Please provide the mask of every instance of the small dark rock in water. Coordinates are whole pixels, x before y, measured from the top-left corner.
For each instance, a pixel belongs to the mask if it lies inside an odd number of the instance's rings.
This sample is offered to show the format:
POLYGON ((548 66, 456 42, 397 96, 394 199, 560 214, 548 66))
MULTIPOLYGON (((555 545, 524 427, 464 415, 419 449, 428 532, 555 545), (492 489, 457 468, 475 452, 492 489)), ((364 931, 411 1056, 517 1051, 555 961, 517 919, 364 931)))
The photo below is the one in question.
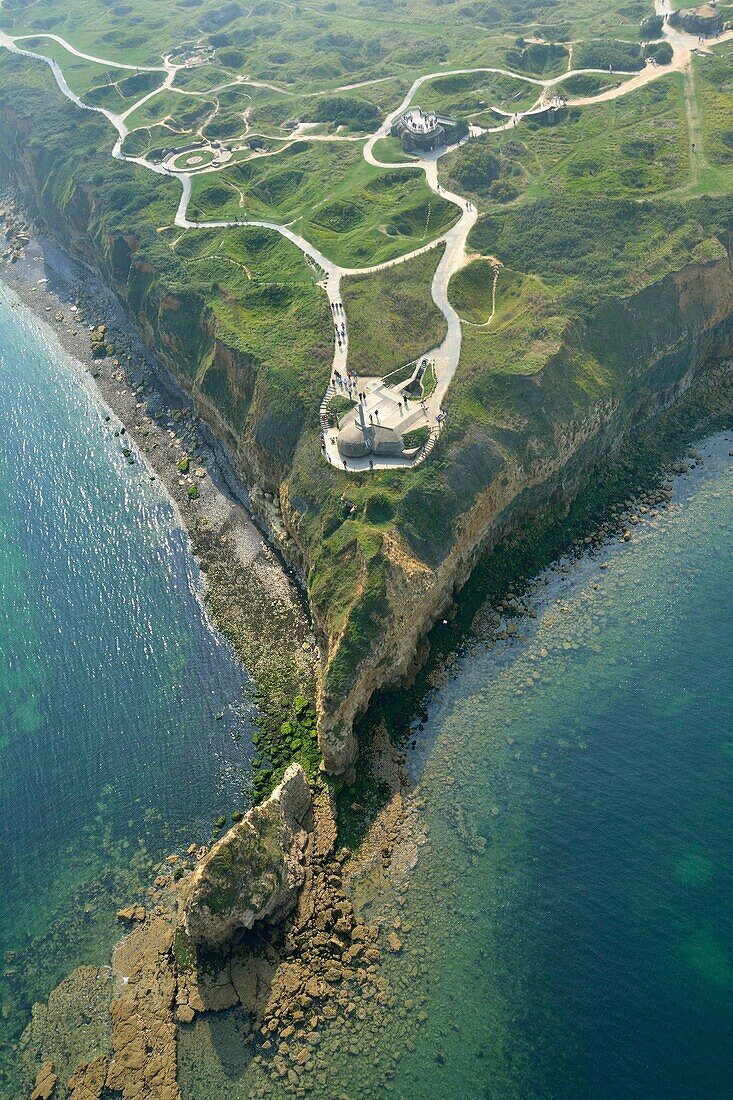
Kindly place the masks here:
POLYGON ((222 720, 224 717, 224 712, 223 711, 219 712, 215 715, 216 720, 222 720))

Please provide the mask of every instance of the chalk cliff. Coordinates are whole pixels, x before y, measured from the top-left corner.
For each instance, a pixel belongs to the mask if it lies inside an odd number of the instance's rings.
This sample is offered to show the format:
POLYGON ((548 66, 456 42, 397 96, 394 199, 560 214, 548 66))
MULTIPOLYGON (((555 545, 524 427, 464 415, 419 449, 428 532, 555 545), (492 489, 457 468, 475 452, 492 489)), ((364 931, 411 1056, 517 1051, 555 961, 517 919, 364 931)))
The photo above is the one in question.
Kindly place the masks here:
MULTIPOLYGON (((489 360, 460 368, 449 393, 447 427, 426 464, 401 480, 351 478, 325 465, 318 452, 319 370, 328 373, 328 348, 313 348, 313 375, 318 385, 307 395, 296 377, 285 379, 275 401, 264 361, 243 350, 247 332, 241 329, 239 344, 221 323, 217 286, 208 301, 192 290, 174 266, 178 261, 159 235, 139 227, 140 187, 154 188, 174 210, 177 193, 174 181, 149 180, 150 174, 126 164, 113 165, 128 205, 95 183, 89 165, 77 166, 65 145, 55 148, 33 125, 40 111, 55 133, 72 125, 98 136, 99 172, 110 172, 105 120, 80 114, 60 97, 44 74, 48 87, 33 100, 0 87, 0 174, 23 196, 40 226, 78 257, 92 266, 119 296, 131 320, 153 351, 191 394, 198 410, 230 448, 247 483, 258 488, 252 499, 269 501, 263 518, 284 535, 282 550, 305 579, 322 661, 318 703, 319 742, 326 770, 352 778, 357 754, 353 723, 377 689, 400 680, 415 662, 423 636, 472 572, 479 557, 498 545, 517 524, 570 500, 588 480, 589 472, 644 423, 675 402, 701 374, 730 354, 733 347, 732 205, 729 199, 700 201, 689 216, 687 235, 660 278, 650 273, 604 297, 603 284, 591 303, 568 311, 561 337, 534 373, 495 373, 489 360), (498 412, 494 421, 465 413, 485 400, 498 412)), ((633 220, 643 203, 627 204, 622 217, 633 220)), ((265 895, 246 911, 266 915, 265 895)))

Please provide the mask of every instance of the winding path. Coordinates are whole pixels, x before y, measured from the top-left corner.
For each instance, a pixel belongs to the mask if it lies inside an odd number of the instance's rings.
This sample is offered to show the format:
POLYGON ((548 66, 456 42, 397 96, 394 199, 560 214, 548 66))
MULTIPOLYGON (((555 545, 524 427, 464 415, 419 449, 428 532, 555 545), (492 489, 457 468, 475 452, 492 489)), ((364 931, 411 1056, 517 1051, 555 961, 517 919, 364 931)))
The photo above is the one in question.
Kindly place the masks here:
MULTIPOLYGON (((409 107, 420 87, 433 80, 458 75, 495 74, 519 80, 542 89, 538 98, 527 110, 507 115, 507 122, 490 128, 471 127, 470 135, 498 132, 515 127, 519 120, 539 111, 553 88, 574 76, 604 73, 605 69, 575 68, 545 80, 497 67, 463 68, 426 74, 416 79, 400 103, 365 142, 363 153, 368 164, 392 170, 422 170, 433 193, 457 206, 461 214, 451 229, 426 245, 387 262, 360 268, 348 268, 335 263, 287 225, 257 219, 194 221, 188 217, 193 175, 220 170, 223 164, 217 161, 195 172, 174 169, 169 163, 152 164, 143 157, 126 156, 121 149, 129 131, 125 121, 136 109, 165 89, 172 89, 177 72, 188 67, 164 57, 162 66, 135 66, 80 52, 58 35, 47 33, 12 37, 0 31, 0 45, 11 52, 48 63, 62 93, 78 107, 102 114, 114 126, 118 136, 111 155, 181 181, 182 190, 174 225, 187 230, 256 226, 278 232, 296 246, 323 274, 318 284, 327 294, 334 322, 334 351, 331 380, 320 411, 325 456, 333 465, 346 465, 338 452, 335 437, 327 428, 326 409, 331 394, 342 391, 348 368, 348 333, 340 287, 342 277, 373 274, 415 258, 441 245, 445 247, 432 281, 431 298, 446 320, 446 336, 438 347, 424 353, 432 361, 437 385, 432 395, 423 402, 403 404, 402 391, 379 377, 356 378, 353 391, 366 393, 365 412, 375 423, 404 432, 420 426, 430 427, 430 442, 416 455, 391 458, 348 459, 349 470, 412 466, 423 460, 436 439, 443 416, 443 404, 460 359, 463 325, 447 294, 452 276, 467 263, 467 237, 479 217, 474 205, 464 197, 444 189, 438 182, 438 160, 444 153, 457 149, 457 144, 406 162, 391 163, 379 160, 374 153, 375 143, 389 135, 393 122, 409 107), (112 68, 165 74, 161 84, 119 113, 85 104, 70 88, 57 61, 16 44, 41 38, 50 39, 78 58, 112 68)), ((649 64, 639 72, 619 72, 627 80, 594 96, 568 98, 568 105, 584 106, 611 100, 635 90, 672 71, 683 71, 689 66, 693 50, 699 49, 697 38, 668 25, 669 0, 655 0, 655 11, 665 16, 664 35, 674 50, 671 63, 663 67, 649 64)), ((392 79, 387 77, 343 86, 342 91, 392 79)), ((336 140, 330 135, 302 135, 298 140, 336 140)), ((718 43, 733 38, 733 30, 719 37, 718 43)), ((342 426, 355 419, 356 411, 345 416, 342 426)), ((258 83, 240 79, 239 84, 258 83)), ((277 88, 283 95, 294 93, 277 88)))

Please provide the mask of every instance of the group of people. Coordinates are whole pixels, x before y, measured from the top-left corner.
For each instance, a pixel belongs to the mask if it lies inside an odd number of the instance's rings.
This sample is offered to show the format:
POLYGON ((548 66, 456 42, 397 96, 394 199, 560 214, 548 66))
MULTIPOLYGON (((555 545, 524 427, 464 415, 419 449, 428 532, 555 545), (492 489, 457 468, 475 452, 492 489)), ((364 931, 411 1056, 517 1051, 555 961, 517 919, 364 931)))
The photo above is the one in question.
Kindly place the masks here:
MULTIPOLYGON (((333 379, 336 384, 347 392, 349 397, 353 399, 357 379, 356 375, 348 371, 343 375, 338 370, 334 370, 333 375, 333 379)), ((361 400, 361 394, 358 394, 359 400, 361 400)))
MULTIPOLYGON (((346 335, 345 321, 342 320, 340 324, 336 319, 334 322, 334 329, 339 349, 341 349, 347 338, 346 335)), ((335 319, 340 315, 345 316, 342 302, 331 302, 331 309, 335 319)))

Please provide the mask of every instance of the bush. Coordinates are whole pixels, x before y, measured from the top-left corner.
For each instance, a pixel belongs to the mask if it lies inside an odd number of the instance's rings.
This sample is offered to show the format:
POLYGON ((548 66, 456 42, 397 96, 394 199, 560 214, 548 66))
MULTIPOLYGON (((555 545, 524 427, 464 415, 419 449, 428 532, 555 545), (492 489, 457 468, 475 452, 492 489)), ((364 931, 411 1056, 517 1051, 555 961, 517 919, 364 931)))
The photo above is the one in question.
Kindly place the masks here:
POLYGON ((491 198, 498 202, 505 203, 509 202, 518 197, 522 190, 521 185, 512 180, 505 179, 495 180, 489 189, 489 194, 491 198))
POLYGON ((480 194, 486 194, 492 183, 498 179, 501 173, 501 162, 498 156, 488 150, 484 145, 476 144, 467 146, 456 158, 451 167, 451 175, 454 180, 465 189, 480 194))
POLYGON ((421 426, 404 434, 403 439, 404 445, 406 449, 420 448, 426 444, 429 438, 430 430, 428 426, 421 426))
POLYGON ((376 490, 367 500, 364 511, 366 519, 375 524, 386 523, 390 522, 394 516, 394 506, 391 498, 387 492, 380 490, 376 490))
POLYGON ((640 35, 643 40, 652 40, 660 37, 664 23, 663 16, 655 15, 646 18, 641 21, 640 28, 640 35))
POLYGON ((646 49, 646 56, 652 57, 660 65, 665 65, 671 63, 673 56, 673 49, 669 42, 652 43, 646 49))
POLYGON ((326 96, 318 99, 312 120, 325 123, 330 122, 336 125, 342 125, 352 129, 369 130, 376 128, 381 121, 381 114, 375 105, 361 99, 342 96, 326 96))
POLYGON ((593 68, 618 71, 638 71, 644 67, 644 59, 641 48, 638 44, 624 42, 619 40, 605 41, 587 41, 579 49, 574 59, 577 68, 593 68))

